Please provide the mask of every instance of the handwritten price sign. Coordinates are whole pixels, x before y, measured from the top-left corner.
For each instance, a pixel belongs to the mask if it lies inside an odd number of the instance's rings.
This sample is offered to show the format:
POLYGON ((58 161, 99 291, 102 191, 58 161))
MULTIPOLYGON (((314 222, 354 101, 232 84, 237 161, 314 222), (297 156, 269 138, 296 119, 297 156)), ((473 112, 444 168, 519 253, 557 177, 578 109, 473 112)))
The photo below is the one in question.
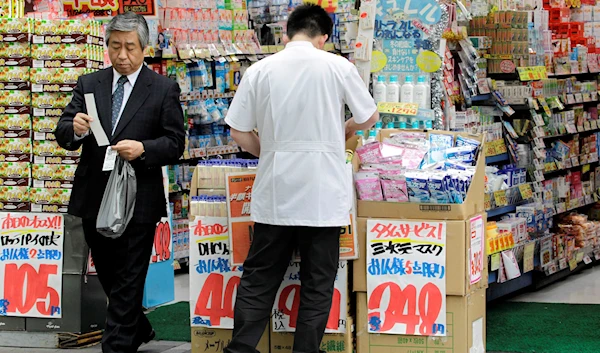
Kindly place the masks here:
POLYGON ((153 253, 151 259, 151 263, 161 262, 170 260, 172 257, 172 244, 171 227, 168 218, 163 218, 157 225, 155 232, 155 236, 153 249, 153 253))
POLYGON ((62 276, 64 232, 64 216, 52 214, 26 214, 0 213, 0 315, 8 316, 50 318, 61 318, 62 276))
POLYGON ((412 116, 417 115, 418 109, 418 104, 412 103, 387 103, 379 102, 378 105, 378 111, 385 114, 406 115, 410 115, 412 116))
POLYGON ((197 217, 190 225, 190 297, 191 327, 207 327, 229 329, 233 329, 233 318, 235 297, 242 273, 242 268, 230 265, 230 253, 228 219, 224 217, 197 217))
MULTIPOLYGON (((289 265, 284 280, 278 291, 274 306, 272 319, 274 332, 295 332, 299 306, 300 306, 300 263, 294 262, 289 265)), ((348 284, 347 280, 348 274, 347 261, 339 261, 337 276, 334 285, 334 292, 332 304, 326 329, 326 333, 346 333, 347 314, 346 305, 348 301, 348 284)))
POLYGON ((367 220, 367 284, 369 332, 406 335, 446 336, 446 281, 445 277, 446 251, 446 222, 423 221, 419 222, 380 220, 367 220))

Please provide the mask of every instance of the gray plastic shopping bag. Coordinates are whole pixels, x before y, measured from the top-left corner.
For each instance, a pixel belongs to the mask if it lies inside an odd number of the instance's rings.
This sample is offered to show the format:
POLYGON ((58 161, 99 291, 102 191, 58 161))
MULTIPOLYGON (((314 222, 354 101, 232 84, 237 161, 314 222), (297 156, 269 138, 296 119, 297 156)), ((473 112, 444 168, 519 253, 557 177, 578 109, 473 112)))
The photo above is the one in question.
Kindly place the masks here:
POLYGON ((135 172, 130 163, 117 156, 114 169, 112 171, 106 188, 103 197, 97 220, 97 231, 104 236, 113 239, 120 237, 124 232, 133 215, 135 207, 137 188, 137 184, 135 172))

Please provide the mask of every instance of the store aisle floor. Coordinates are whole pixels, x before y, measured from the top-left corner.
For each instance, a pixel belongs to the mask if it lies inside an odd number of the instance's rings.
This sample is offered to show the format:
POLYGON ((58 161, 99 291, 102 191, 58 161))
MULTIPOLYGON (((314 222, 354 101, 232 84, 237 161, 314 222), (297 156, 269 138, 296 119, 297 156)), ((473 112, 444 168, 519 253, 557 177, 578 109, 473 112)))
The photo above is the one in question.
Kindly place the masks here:
MULTIPOLYGON (((159 341, 155 341, 141 347, 138 351, 138 353, 191 353, 191 343, 159 341)), ((102 353, 100 345, 96 345, 96 346, 88 348, 72 350, 56 349, 43 349, 21 348, 6 348, 0 347, 0 353, 63 353, 71 351, 79 353, 102 353)))
POLYGON ((600 265, 568 277, 564 280, 535 292, 526 293, 511 300, 513 301, 520 302, 551 303, 578 304, 600 304, 600 265))

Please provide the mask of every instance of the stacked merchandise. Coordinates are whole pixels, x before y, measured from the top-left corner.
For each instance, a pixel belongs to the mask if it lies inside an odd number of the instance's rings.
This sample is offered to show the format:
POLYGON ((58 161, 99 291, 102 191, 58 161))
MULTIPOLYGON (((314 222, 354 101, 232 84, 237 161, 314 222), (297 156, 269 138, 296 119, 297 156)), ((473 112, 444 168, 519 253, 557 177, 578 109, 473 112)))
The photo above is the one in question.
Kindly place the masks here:
POLYGON ((78 77, 102 66, 102 42, 99 23, 92 21, 68 20, 52 20, 6 19, 0 22, 4 41, 0 50, 3 66, 1 78, 3 114, 0 118, 2 133, 0 144, 3 155, 0 176, 3 180, 3 188, 0 198, 4 210, 59 213, 66 212, 75 171, 81 151, 69 152, 59 147, 53 134, 63 110, 69 102, 78 77))
POLYGON ((482 136, 433 131, 424 134, 397 130, 381 130, 375 142, 359 143, 353 158, 358 199, 357 216, 360 257, 353 265, 353 289, 357 294, 357 352, 362 353, 384 346, 394 350, 434 349, 449 349, 458 352, 468 351, 470 346, 484 350, 485 304, 487 282, 487 270, 484 260, 485 213, 483 209, 484 171, 482 136), (424 308, 410 301, 425 303, 430 310, 426 313, 414 308, 424 308), (428 252, 421 244, 423 237, 428 239, 428 252), (401 314, 392 318, 388 313, 392 310, 401 314), (483 337, 471 342, 468 337, 483 337), (395 301, 396 295, 407 301, 395 301), (410 158, 395 160, 400 155, 410 158), (389 297, 381 294, 389 290, 389 297), (404 293, 395 291, 400 290, 400 282, 404 293), (411 295, 405 293, 410 287, 411 295))
MULTIPOLYGON (((250 204, 257 160, 232 159, 223 161, 204 161, 198 164, 193 175, 190 208, 190 244, 195 244, 190 250, 190 259, 197 270, 190 276, 191 302, 192 351, 201 352, 207 347, 223 347, 231 338, 233 323, 233 309, 232 305, 235 301, 235 288, 241 275, 241 266, 247 254, 252 235, 250 216, 250 204), (223 299, 222 309, 217 309, 215 305, 215 294, 218 301, 223 299)), ((299 282, 299 267, 297 262, 292 262, 282 285, 279 289, 273 310, 272 325, 268 326, 257 348, 262 351, 281 352, 290 350, 293 343, 293 337, 300 293, 297 289, 299 282)), ((334 301, 322 346, 323 351, 352 352, 352 319, 348 315, 349 308, 348 295, 348 267, 346 261, 341 260, 336 281, 334 301)))

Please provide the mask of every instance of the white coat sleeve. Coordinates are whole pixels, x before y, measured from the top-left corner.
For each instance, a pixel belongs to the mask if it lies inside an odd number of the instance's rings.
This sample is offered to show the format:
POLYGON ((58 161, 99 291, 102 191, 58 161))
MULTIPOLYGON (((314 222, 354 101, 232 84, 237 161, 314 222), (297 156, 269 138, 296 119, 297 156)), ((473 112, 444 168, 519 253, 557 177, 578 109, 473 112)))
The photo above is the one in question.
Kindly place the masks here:
POLYGON ((345 78, 343 86, 344 88, 344 100, 350 109, 357 124, 364 124, 373 114, 378 109, 364 82, 360 76, 357 69, 353 64, 345 78))
POLYGON ((256 93, 251 82, 251 74, 247 71, 243 77, 231 103, 225 121, 233 129, 244 132, 250 132, 256 128, 257 122, 255 107, 256 107, 256 93))

